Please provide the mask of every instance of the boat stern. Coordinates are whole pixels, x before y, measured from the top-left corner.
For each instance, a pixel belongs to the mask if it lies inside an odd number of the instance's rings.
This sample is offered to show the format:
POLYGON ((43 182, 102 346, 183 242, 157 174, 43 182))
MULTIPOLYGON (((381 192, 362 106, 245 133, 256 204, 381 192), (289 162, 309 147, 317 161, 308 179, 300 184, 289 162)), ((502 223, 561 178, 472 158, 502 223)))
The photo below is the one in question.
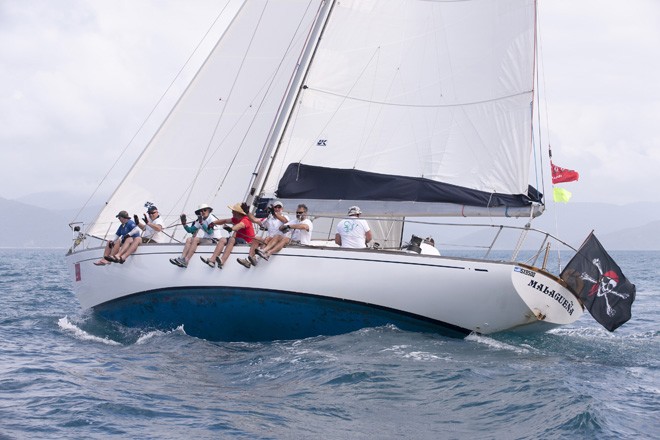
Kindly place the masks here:
POLYGON ((514 265, 512 272, 512 282, 521 298, 530 309, 530 321, 535 322, 542 322, 551 326, 556 326, 570 324, 578 320, 584 312, 584 307, 576 295, 558 278, 551 274, 534 267, 522 265, 514 265))

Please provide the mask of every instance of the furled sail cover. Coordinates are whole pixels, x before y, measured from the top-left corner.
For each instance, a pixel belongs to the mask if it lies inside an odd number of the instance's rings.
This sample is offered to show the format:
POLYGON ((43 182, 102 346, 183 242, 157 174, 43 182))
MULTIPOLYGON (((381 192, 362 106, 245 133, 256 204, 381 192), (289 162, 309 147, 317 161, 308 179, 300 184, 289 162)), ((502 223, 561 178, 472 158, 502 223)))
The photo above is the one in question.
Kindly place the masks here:
MULTIPOLYGON (((220 218, 232 215, 227 206, 244 201, 257 163, 292 78, 319 10, 320 0, 230 0, 226 11, 228 24, 221 38, 171 112, 88 232, 95 237, 112 236, 119 225, 115 216, 121 210, 140 215, 145 212, 144 203, 150 201, 157 205, 166 226, 178 225, 180 213, 187 213, 190 218, 198 205, 204 203, 211 205, 220 218)), ((186 233, 180 226, 166 229, 167 234, 181 239, 186 233)))
MULTIPOLYGON (((304 84, 303 89, 272 163, 270 173, 264 185, 264 193, 284 198, 312 200, 315 212, 344 211, 346 205, 362 200, 391 201, 389 215, 409 215, 419 202, 476 206, 518 206, 530 203, 528 191, 532 130, 535 1, 531 0, 506 0, 428 1, 420 0, 380 1, 343 0, 335 4, 304 84)), ((432 216, 434 210, 425 204, 424 212, 432 216)))
POLYGON ((280 181, 277 193, 279 197, 295 199, 316 198, 333 200, 344 199, 355 200, 406 201, 438 203, 457 203, 465 205, 490 207, 505 206, 518 207, 528 205, 531 201, 540 202, 540 194, 530 186, 526 195, 515 195, 491 193, 484 192, 422 178, 386 175, 350 169, 335 169, 290 163, 280 181))

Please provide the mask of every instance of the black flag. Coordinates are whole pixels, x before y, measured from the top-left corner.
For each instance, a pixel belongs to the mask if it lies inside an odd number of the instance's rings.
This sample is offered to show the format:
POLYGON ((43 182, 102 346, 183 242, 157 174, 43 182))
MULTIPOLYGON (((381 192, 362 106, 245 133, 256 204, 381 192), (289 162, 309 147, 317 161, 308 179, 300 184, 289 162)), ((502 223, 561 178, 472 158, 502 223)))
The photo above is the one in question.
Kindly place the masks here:
POLYGON ((631 318, 631 307, 636 295, 636 286, 628 281, 619 267, 604 249, 593 233, 591 233, 576 254, 559 276, 578 294, 593 318, 608 330, 613 331, 631 318))

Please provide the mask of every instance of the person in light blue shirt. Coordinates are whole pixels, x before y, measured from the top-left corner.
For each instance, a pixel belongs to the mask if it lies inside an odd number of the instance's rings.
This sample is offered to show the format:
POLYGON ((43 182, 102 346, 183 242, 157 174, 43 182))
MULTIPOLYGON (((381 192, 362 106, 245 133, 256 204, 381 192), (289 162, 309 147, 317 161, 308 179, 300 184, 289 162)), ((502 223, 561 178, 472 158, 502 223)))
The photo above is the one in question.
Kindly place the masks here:
POLYGON ((181 257, 169 259, 170 263, 179 267, 186 268, 190 260, 194 254, 199 244, 209 244, 218 242, 226 239, 220 236, 220 232, 215 229, 214 221, 218 220, 216 216, 212 214, 213 208, 206 204, 201 204, 195 212, 197 219, 188 225, 185 214, 181 214, 181 222, 185 230, 193 236, 187 238, 181 257))

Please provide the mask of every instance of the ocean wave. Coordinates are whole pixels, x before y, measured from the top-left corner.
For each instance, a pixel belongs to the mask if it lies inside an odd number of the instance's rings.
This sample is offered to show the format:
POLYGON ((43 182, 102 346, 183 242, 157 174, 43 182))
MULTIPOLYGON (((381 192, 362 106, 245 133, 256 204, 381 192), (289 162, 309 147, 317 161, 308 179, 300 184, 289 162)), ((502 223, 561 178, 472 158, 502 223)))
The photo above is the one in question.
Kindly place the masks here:
POLYGON ((149 331, 139 336, 135 343, 137 345, 143 344, 152 339, 163 336, 167 336, 172 334, 176 334, 187 335, 183 327, 185 326, 181 325, 176 328, 172 330, 168 331, 155 330, 149 331))
POLYGON ((64 316, 58 320, 58 326, 64 330, 68 332, 72 333, 75 338, 80 340, 87 341, 98 342, 109 345, 123 345, 116 341, 110 339, 106 337, 104 338, 92 335, 88 333, 73 323, 69 320, 68 316, 64 316))

